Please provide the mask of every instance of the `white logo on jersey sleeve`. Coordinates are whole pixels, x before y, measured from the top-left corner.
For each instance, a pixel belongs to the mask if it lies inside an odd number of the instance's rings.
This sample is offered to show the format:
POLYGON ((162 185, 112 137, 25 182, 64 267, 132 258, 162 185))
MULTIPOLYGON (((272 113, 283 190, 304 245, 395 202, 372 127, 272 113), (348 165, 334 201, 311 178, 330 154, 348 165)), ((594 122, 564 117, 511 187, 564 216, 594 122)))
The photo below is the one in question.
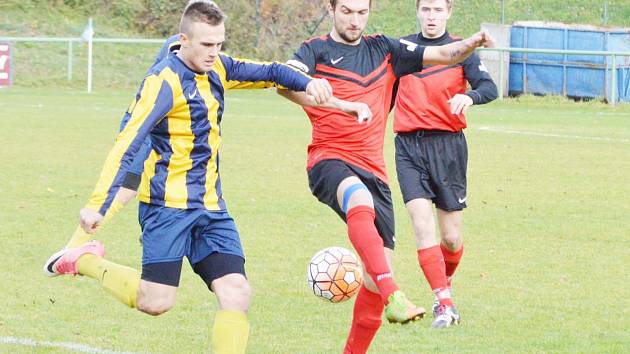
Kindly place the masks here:
POLYGON ((296 68, 308 74, 309 70, 308 66, 298 60, 292 59, 288 61, 287 60, 286 64, 296 68))
POLYGON ((418 46, 418 45, 410 41, 403 39, 398 40, 403 44, 407 46, 407 50, 412 52, 415 51, 418 46))
POLYGON ((483 63, 484 62, 480 62, 480 63, 479 67, 478 67, 480 71, 488 73, 488 69, 487 68, 483 63))

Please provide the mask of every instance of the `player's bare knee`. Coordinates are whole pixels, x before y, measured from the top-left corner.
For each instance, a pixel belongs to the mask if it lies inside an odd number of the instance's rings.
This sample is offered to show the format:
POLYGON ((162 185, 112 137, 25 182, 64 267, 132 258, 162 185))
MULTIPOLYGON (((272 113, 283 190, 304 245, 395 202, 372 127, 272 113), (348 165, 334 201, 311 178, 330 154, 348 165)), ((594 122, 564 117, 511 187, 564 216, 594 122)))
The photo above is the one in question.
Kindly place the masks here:
POLYGON ((172 308, 174 304, 174 300, 170 299, 164 295, 163 297, 149 298, 138 298, 137 305, 137 309, 140 311, 153 316, 158 316, 168 311, 172 308))
POLYGON ((248 308, 251 297, 251 288, 248 282, 245 280, 232 285, 230 289, 231 294, 231 298, 235 299, 235 302, 239 304, 239 307, 241 307, 245 310, 248 308))
POLYGON ((246 278, 239 274, 229 274, 214 281, 212 287, 217 297, 221 309, 228 310, 236 310, 246 312, 249 307, 251 296, 251 288, 246 278))
POLYGON ((460 246, 462 242, 462 238, 459 232, 453 231, 448 231, 446 232, 442 232, 441 239, 442 239, 442 243, 447 248, 452 251, 456 251, 460 246))
POLYGON ((340 208, 345 212, 357 206, 367 206, 373 208, 374 204, 371 192, 368 189, 358 177, 348 177, 339 184, 337 191, 337 198, 340 208))
POLYGON ((370 192, 366 189, 362 189, 356 191, 352 194, 348 200, 347 205, 347 210, 351 209, 358 206, 365 206, 373 208, 374 204, 372 196, 370 192))
POLYGON ((141 280, 140 286, 137 294, 136 307, 139 311, 155 316, 160 315, 170 310, 175 304, 177 287, 168 285, 141 280))
POLYGON ((145 307, 140 308, 140 307, 137 309, 144 313, 148 314, 152 316, 158 316, 163 314, 170 310, 173 306, 158 305, 156 304, 152 304, 145 307))
POLYGON ((462 231, 462 211, 446 211, 439 209, 437 210, 440 227, 440 236, 443 244, 450 250, 455 251, 460 247, 463 242, 462 231))
POLYGON ((440 233, 442 244, 452 251, 456 251, 460 246, 462 242, 462 236, 459 227, 456 225, 451 225, 449 226, 443 227, 440 233))

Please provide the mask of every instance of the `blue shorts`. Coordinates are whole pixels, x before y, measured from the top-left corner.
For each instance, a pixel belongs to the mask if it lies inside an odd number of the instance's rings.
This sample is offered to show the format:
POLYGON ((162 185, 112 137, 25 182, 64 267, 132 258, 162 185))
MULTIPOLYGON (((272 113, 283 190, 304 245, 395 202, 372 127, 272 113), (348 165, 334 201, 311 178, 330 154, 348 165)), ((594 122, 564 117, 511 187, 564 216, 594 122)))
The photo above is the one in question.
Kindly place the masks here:
POLYGON ((142 264, 170 262, 182 260, 184 256, 188 258, 190 265, 194 265, 213 253, 218 253, 235 255, 244 259, 240 238, 234 221, 227 211, 210 211, 203 209, 180 209, 140 203, 139 208, 139 220, 142 230, 142 237, 143 251, 142 264))

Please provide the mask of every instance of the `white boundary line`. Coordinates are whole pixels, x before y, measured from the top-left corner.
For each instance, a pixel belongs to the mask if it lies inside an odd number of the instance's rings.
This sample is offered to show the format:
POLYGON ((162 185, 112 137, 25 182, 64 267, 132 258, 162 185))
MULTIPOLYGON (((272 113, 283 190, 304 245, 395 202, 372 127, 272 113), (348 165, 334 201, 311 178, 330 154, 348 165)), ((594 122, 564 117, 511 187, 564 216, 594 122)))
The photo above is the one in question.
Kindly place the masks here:
MULTIPOLYGON (((27 103, 0 102, 0 107, 16 108, 48 109, 46 110, 55 109, 63 110, 70 109, 74 109, 80 111, 91 111, 120 112, 122 115, 128 107, 128 102, 126 102, 117 108, 114 108, 109 105, 98 105, 78 104, 74 105, 70 104, 57 104, 27 103)), ((248 99, 231 97, 227 99, 232 102, 244 102, 248 99)))
MULTIPOLYGON (((595 117, 618 116, 627 116, 628 112, 624 110, 614 111, 599 111, 595 112, 589 111, 577 111, 572 109, 567 111, 554 111, 553 116, 591 116, 595 117)), ((545 109, 531 109, 524 107, 522 109, 518 109, 518 111, 515 111, 516 108, 499 108, 495 107, 489 108, 490 107, 477 106, 479 110, 483 109, 487 111, 507 113, 514 114, 514 113, 523 114, 532 114, 545 113, 545 109)))
POLYGON ((124 113, 128 106, 120 106, 123 108, 112 108, 111 106, 89 105, 64 105, 60 104, 56 105, 45 105, 40 103, 34 104, 20 104, 4 103, 0 103, 0 107, 19 108, 27 108, 38 109, 40 110, 45 109, 49 110, 54 109, 64 110, 69 109, 74 109, 78 111, 115 111, 119 112, 124 113))
POLYGON ((18 345, 32 347, 52 347, 65 349, 80 352, 86 353, 109 354, 134 354, 131 352, 119 352, 107 350, 100 349, 77 343, 64 342, 37 341, 30 339, 26 338, 6 337, 0 337, 0 343, 18 345))
POLYGON ((545 133, 524 131, 505 129, 490 127, 479 127, 478 130, 483 131, 502 133, 510 134, 549 137, 571 139, 591 140, 598 141, 617 142, 626 143, 630 143, 630 139, 620 139, 605 137, 579 136, 581 135, 566 135, 549 133, 545 133))

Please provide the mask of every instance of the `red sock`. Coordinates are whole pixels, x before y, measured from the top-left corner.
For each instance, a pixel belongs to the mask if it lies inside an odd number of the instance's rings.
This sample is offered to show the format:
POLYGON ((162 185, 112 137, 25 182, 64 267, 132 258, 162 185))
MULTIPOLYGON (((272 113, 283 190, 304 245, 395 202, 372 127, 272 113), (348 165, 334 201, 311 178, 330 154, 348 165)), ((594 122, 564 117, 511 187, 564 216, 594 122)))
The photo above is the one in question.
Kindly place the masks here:
POLYGON ((363 206, 358 206, 349 210, 346 215, 346 220, 348 228, 348 233, 350 240, 362 261, 365 266, 367 272, 378 288, 383 302, 387 303, 387 299, 389 295, 398 290, 398 286, 395 284, 391 270, 386 260, 382 239, 379 235, 374 223, 375 217, 375 213, 373 207, 363 206))
POLYGON ((382 322, 381 318, 384 307, 384 304, 379 294, 371 292, 362 286, 359 291, 354 306, 352 325, 344 349, 344 354, 361 354, 366 353, 371 342, 378 330, 382 322))
POLYGON ((450 292, 447 286, 447 279, 445 273, 445 264, 443 256, 438 245, 424 249, 417 250, 419 264, 432 290, 438 298, 441 305, 453 306, 451 298, 450 292))
POLYGON ((463 244, 459 250, 454 252, 445 247, 443 243, 440 246, 444 259, 446 267, 445 269, 445 273, 447 277, 451 277, 454 273, 458 266, 463 254, 464 249, 463 244))

